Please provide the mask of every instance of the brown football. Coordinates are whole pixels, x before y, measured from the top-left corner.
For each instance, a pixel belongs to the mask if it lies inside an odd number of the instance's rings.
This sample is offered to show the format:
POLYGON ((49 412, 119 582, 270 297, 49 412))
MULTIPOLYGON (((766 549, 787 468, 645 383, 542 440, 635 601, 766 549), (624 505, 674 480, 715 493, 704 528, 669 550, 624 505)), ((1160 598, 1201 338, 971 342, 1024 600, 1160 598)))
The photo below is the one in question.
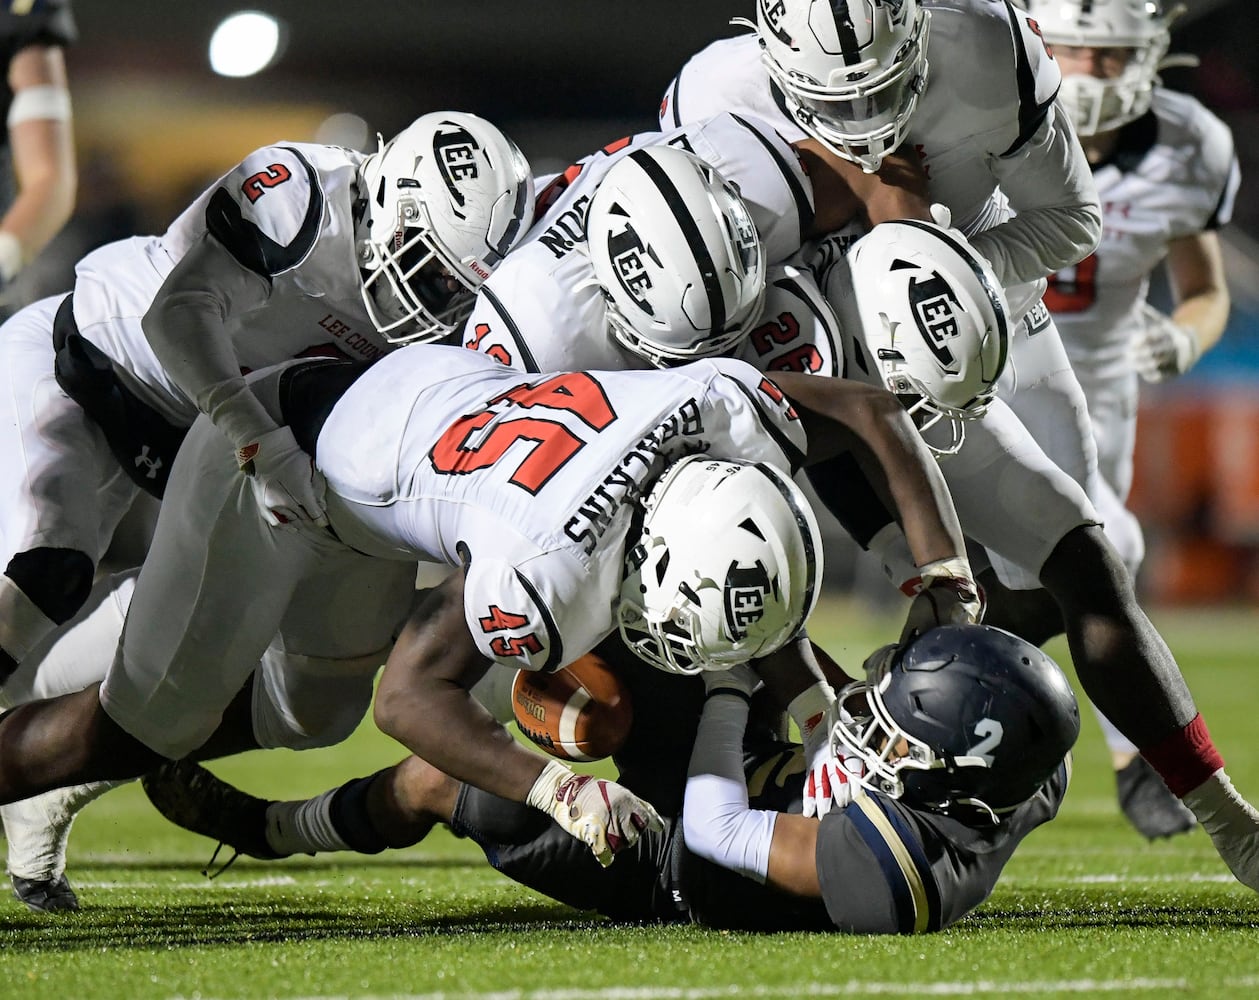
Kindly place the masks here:
POLYGON ((512 699, 515 720, 522 733, 532 742, 555 757, 576 761, 600 760, 614 754, 625 741, 632 723, 632 705, 628 688, 603 659, 592 653, 588 653, 552 674, 519 670, 513 682, 512 699))

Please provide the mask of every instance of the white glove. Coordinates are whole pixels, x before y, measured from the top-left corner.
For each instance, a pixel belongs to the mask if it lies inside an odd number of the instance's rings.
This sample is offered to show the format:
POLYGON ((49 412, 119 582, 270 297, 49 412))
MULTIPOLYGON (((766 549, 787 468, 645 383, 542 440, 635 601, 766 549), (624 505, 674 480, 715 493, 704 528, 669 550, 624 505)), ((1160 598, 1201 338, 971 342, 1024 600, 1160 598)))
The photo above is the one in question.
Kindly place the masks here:
POLYGON ((325 480, 315 467, 313 459, 298 445, 290 428, 282 426, 265 433, 238 449, 236 455, 242 471, 251 479, 254 497, 268 524, 274 527, 299 522, 309 522, 321 527, 328 525, 324 500, 326 488, 325 480))
POLYGON ((1159 383, 1169 378, 1183 374, 1190 369, 1200 356, 1201 350, 1197 334, 1190 328, 1179 324, 1147 303, 1143 303, 1141 311, 1144 324, 1131 343, 1131 359, 1141 377, 1150 383, 1159 383))
POLYGON ((982 620, 984 603, 981 592, 974 580, 967 560, 961 556, 933 561, 920 567, 921 587, 912 601, 900 641, 902 645, 934 627, 951 624, 973 624, 982 620))
POLYGON ((1237 793, 1223 769, 1219 769, 1204 783, 1184 796, 1182 801, 1194 814, 1209 836, 1218 853, 1238 880, 1253 890, 1259 892, 1259 813, 1237 793))
POLYGON ((836 755, 831 738, 834 727, 842 712, 837 701, 832 701, 821 717, 810 727, 801 726, 806 764, 808 770, 803 789, 803 816, 823 818, 833 809, 846 807, 858 790, 857 778, 864 774, 864 767, 858 758, 847 758, 836 755))
POLYGON ((645 829, 664 830, 663 821, 650 804, 615 782, 579 774, 557 761, 550 760, 528 793, 527 803, 551 816, 565 831, 588 846, 602 866, 610 865, 616 853, 633 845, 645 829))

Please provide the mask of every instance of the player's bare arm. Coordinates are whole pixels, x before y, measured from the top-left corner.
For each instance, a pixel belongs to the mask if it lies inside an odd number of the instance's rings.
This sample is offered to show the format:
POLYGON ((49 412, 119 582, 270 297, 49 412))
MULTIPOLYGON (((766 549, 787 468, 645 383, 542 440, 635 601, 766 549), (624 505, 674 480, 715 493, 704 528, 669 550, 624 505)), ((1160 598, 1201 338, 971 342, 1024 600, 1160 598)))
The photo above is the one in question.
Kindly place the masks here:
POLYGON ((863 216, 870 225, 901 218, 931 220, 930 201, 927 194, 925 177, 914 154, 900 151, 887 156, 877 172, 867 173, 855 164, 836 155, 814 139, 802 139, 794 145, 809 174, 813 186, 815 203, 814 235, 823 235, 838 230, 858 216, 863 216))
POLYGON ((36 256, 68 220, 73 210, 77 183, 72 122, 64 56, 60 47, 32 45, 15 54, 9 65, 8 83, 20 111, 9 127, 9 139, 18 194, 0 221, 0 232, 14 236, 21 247, 17 267, 36 256), (35 96, 29 105, 21 104, 23 92, 35 96))
POLYGON ((1171 317, 1179 324, 1193 330, 1197 337, 1198 355, 1204 354, 1218 342, 1226 326, 1231 302, 1226 280, 1219 238, 1212 230, 1171 240, 1168 244, 1166 263, 1177 303, 1171 317))
POLYGON ((777 373, 774 380, 801 410, 809 440, 808 465, 830 457, 856 442, 858 455, 864 447, 873 455, 886 480, 915 560, 919 565, 963 555, 965 551, 962 533, 945 481, 938 466, 899 400, 884 390, 843 380, 791 373, 777 373))
POLYGON ((468 633, 463 604, 464 573, 457 570, 413 610, 387 660, 375 701, 375 720, 380 729, 443 772, 506 798, 522 802, 547 761, 518 744, 468 692, 489 666, 468 633))

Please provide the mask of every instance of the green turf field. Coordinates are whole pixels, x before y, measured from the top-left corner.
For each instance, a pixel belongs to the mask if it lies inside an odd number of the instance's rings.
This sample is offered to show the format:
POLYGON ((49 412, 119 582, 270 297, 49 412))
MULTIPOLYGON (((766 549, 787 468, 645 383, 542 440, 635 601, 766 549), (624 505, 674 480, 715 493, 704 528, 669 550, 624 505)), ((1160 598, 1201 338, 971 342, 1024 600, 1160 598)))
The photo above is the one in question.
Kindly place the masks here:
MULTIPOLYGON (((1259 899, 1232 879, 1201 832, 1151 846, 1120 821, 1097 724, 1086 712, 1073 785, 1058 820, 1028 838, 991 900, 961 925, 932 937, 881 939, 817 935, 744 935, 685 928, 612 928, 537 895, 493 873, 475 848, 440 831, 416 848, 361 860, 351 855, 268 863, 241 860, 212 882, 199 874, 214 845, 163 823, 135 785, 108 795, 83 814, 73 836, 70 871, 86 910, 67 919, 37 918, 11 899, 0 899, 0 998, 238 998, 413 997, 479 1000, 680 1000, 735 997, 1111 996, 1259 997, 1259 899)), ((1253 611, 1158 614, 1239 788, 1259 802, 1259 680, 1253 611)), ((390 763, 402 753, 367 725, 348 743, 330 751, 257 753, 214 765, 214 770, 263 794, 296 798, 390 763)), ((870 647, 894 637, 895 624, 849 607, 825 606, 810 631, 846 665, 855 666, 870 647)))

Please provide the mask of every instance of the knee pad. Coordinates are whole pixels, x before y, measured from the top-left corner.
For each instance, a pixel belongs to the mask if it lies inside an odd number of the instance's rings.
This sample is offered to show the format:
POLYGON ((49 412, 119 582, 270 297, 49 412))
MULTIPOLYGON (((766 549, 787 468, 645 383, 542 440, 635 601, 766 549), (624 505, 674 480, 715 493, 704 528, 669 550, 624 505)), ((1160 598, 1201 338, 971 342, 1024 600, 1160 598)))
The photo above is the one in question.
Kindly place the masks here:
POLYGON ((73 549, 37 548, 14 555, 0 579, 0 648, 19 663, 45 636, 73 617, 90 595, 95 569, 94 562, 84 553, 73 549))
POLYGON ((69 620, 83 605, 91 591, 95 570, 94 561, 81 551, 61 548, 38 548, 19 553, 10 560, 4 575, 11 580, 47 618, 59 625, 69 620))
POLYGON ((335 745, 350 736, 367 713, 371 703, 375 676, 388 654, 386 648, 358 658, 336 659, 304 656, 273 647, 266 652, 255 674, 252 709, 254 732, 260 746, 306 749, 335 745))

